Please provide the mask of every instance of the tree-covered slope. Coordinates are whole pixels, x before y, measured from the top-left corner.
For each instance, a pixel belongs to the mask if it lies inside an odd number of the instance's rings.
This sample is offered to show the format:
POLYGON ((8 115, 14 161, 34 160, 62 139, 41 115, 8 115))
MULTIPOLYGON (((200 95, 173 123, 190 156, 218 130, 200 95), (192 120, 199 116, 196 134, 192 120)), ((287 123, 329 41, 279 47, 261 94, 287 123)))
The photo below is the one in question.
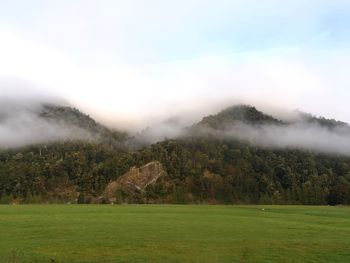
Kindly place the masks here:
POLYGON ((88 115, 83 113, 77 109, 72 107, 46 104, 42 108, 39 113, 40 118, 42 118, 50 122, 59 123, 63 126, 74 127, 80 128, 85 131, 90 135, 91 135, 91 139, 101 142, 113 144, 119 144, 127 140, 128 136, 126 132, 112 130, 104 126, 97 122, 88 115))
POLYGON ((244 122, 248 124, 256 125, 261 124, 281 124, 281 121, 273 117, 258 111, 255 107, 246 105, 240 105, 238 106, 233 106, 226 109, 222 111, 215 115, 211 115, 203 118, 197 125, 205 127, 209 127, 215 129, 225 128, 225 126, 233 124, 237 122, 244 122))
MULTIPOLYGON (((133 166, 140 167, 152 161, 159 161, 163 166, 171 182, 171 188, 160 185, 151 185, 138 194, 133 200, 135 194, 128 196, 127 192, 117 198, 117 202, 159 202, 182 203, 254 203, 305 204, 350 204, 350 158, 345 155, 328 154, 294 148, 277 149, 257 146, 233 137, 207 135, 199 132, 203 127, 218 130, 234 123, 244 123, 255 126, 267 125, 290 125, 263 113, 250 106, 231 107, 219 113, 205 118, 200 122, 190 127, 188 132, 176 138, 167 140, 135 150, 113 146, 115 141, 77 141, 73 140, 42 145, 35 145, 9 150, 0 150, 0 188, 1 202, 90 202, 94 200, 106 201, 101 198, 108 183, 122 176, 133 166)), ((63 108, 54 108, 42 114, 44 118, 63 119, 90 130, 99 131, 100 126, 88 117, 75 110, 63 108)))

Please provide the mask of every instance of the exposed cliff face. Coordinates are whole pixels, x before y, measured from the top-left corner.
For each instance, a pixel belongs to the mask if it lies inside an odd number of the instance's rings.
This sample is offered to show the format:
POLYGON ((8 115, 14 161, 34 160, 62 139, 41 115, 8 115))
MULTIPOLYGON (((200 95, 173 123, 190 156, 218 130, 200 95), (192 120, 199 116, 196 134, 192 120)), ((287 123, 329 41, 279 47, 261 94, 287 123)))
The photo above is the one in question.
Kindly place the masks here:
MULTIPOLYGON (((129 196, 134 194, 144 194, 148 186, 155 185, 163 178, 167 176, 167 174, 161 163, 157 161, 153 161, 139 168, 133 167, 125 174, 121 176, 116 180, 108 184, 105 190, 105 198, 111 202, 115 202, 118 201, 118 195, 123 195, 123 193, 129 196)), ((119 200, 123 197, 119 196, 119 200)))

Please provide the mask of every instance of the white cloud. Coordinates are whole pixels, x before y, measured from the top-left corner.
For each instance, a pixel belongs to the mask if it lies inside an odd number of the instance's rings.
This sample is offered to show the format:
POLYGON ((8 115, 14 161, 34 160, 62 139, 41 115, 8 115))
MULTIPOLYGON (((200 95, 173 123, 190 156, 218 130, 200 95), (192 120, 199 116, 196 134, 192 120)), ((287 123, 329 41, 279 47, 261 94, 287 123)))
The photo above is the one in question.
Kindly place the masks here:
POLYGON ((249 103, 268 104, 281 107, 311 109, 321 114, 332 115, 331 109, 327 112, 322 112, 321 108, 317 106, 320 101, 327 103, 320 96, 327 94, 327 99, 340 101, 346 103, 334 91, 333 83, 337 84, 337 90, 344 89, 349 82, 346 69, 350 68, 349 53, 346 49, 341 58, 337 53, 329 52, 321 58, 308 57, 303 50, 293 49, 274 49, 261 52, 251 52, 239 54, 215 55, 205 55, 196 59, 164 63, 144 65, 135 65, 117 64, 111 67, 104 68, 98 67, 90 67, 76 63, 62 52, 28 40, 12 32, 0 32, 0 68, 1 76, 15 76, 45 88, 47 93, 58 94, 66 98, 74 104, 102 119, 112 122, 147 122, 153 117, 157 119, 183 111, 189 111, 206 107, 210 104, 227 103, 231 100, 242 100, 249 103), (341 64, 341 70, 334 70, 341 64))
MULTIPOLYGON (((47 93, 64 97, 81 109, 103 121, 126 126, 142 126, 173 114, 202 110, 203 114, 209 113, 217 104, 240 100, 252 104, 268 104, 279 107, 296 108, 350 121, 350 110, 347 110, 349 78, 347 73, 350 69, 349 50, 322 49, 317 45, 333 36, 330 29, 320 26, 320 16, 350 7, 348 1, 304 1, 300 0, 285 2, 275 0, 267 1, 209 1, 146 1, 62 1, 58 3, 32 2, 23 14, 16 13, 8 24, 3 15, 0 19, 0 78, 18 78, 47 93)), ((15 88, 14 94, 23 93, 27 85, 23 84, 21 89, 16 85, 7 84, 7 90, 15 88)), ((0 95, 5 93, 5 86, 1 85, 0 95)))

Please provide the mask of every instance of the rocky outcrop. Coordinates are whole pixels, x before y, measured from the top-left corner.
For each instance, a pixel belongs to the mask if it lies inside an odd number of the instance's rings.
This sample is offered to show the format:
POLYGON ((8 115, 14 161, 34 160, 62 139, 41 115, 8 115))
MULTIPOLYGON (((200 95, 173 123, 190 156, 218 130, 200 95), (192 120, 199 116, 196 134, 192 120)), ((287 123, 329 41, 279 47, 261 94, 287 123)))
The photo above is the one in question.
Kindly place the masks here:
POLYGON ((113 181, 106 186, 104 197, 110 202, 114 202, 118 201, 118 196, 120 200, 121 198, 119 195, 125 195, 141 194, 145 191, 147 187, 155 184, 162 178, 167 176, 167 174, 161 163, 157 161, 153 161, 139 168, 133 167, 125 174, 119 177, 117 180, 113 181))

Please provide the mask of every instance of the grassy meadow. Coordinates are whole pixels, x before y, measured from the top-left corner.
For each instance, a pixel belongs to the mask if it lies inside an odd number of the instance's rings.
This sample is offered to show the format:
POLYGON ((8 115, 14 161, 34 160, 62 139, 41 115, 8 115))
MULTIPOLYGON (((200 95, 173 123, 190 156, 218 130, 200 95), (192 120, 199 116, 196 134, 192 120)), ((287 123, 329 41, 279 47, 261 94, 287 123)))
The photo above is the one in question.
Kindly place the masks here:
POLYGON ((350 262, 350 207, 274 206, 223 206, 185 205, 18 205, 1 205, 0 210, 0 262, 120 262, 350 262))

